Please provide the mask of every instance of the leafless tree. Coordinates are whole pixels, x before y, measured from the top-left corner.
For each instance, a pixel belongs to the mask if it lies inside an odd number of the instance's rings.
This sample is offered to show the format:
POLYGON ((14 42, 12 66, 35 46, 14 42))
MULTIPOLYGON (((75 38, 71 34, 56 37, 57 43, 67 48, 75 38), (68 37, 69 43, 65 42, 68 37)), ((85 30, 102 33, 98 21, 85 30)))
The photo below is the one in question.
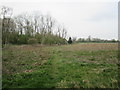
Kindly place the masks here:
POLYGON ((62 38, 66 38, 67 32, 65 28, 63 26, 62 33, 62 38))
POLYGON ((2 13, 0 15, 2 19, 2 35, 3 39, 2 37, 3 44, 4 44, 8 43, 9 33, 10 29, 10 25, 11 21, 10 23, 11 19, 11 18, 13 10, 11 8, 4 6, 3 5, 0 12, 2 13))

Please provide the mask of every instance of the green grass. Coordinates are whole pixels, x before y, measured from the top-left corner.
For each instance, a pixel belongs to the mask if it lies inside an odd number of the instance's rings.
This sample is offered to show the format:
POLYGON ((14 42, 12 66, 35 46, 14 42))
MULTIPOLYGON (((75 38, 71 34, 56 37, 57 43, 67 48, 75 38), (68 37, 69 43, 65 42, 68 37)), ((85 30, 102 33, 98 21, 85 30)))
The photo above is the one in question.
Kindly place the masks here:
POLYGON ((118 62, 117 55, 117 51, 116 44, 109 43, 111 44, 107 45, 109 44, 104 44, 104 47, 103 46, 103 44, 78 44, 72 45, 52 46, 11 46, 8 48, 3 50, 3 88, 54 88, 118 88, 118 73, 117 60, 118 62), (98 48, 102 46, 104 48, 98 48))

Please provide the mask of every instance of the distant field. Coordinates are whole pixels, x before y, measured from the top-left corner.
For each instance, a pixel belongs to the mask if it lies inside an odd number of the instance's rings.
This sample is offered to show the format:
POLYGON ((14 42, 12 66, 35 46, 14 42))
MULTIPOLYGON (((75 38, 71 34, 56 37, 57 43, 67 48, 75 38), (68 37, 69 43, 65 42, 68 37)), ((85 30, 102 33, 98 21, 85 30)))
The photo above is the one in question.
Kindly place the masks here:
POLYGON ((2 61, 3 67, 3 88, 55 88, 117 88, 118 86, 118 65, 117 67, 118 59, 118 44, 116 43, 81 43, 79 44, 54 46, 28 45, 20 45, 22 46, 16 45, 12 45, 3 49, 3 63, 2 61))

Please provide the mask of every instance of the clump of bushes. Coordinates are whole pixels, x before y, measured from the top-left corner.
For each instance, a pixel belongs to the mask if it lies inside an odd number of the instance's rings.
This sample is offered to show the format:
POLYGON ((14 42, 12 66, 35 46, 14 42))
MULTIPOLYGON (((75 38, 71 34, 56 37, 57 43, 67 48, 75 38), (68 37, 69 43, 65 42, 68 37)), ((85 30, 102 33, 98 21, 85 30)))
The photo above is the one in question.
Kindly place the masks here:
POLYGON ((33 38, 29 38, 31 39, 28 39, 28 44, 37 44, 38 43, 37 39, 33 38))
POLYGON ((72 44, 72 40, 70 36, 68 42, 70 44, 72 44))

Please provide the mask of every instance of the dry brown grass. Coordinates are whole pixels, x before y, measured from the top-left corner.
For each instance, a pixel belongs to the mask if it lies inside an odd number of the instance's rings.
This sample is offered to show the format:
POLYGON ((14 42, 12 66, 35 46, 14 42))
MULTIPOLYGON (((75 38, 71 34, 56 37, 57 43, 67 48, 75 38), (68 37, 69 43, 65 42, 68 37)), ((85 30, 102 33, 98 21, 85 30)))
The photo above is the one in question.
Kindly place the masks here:
POLYGON ((85 50, 92 51, 105 50, 118 50, 118 43, 79 43, 81 44, 76 44, 64 46, 62 46, 63 49, 69 51, 75 51, 78 50, 76 51, 81 50, 85 50))

